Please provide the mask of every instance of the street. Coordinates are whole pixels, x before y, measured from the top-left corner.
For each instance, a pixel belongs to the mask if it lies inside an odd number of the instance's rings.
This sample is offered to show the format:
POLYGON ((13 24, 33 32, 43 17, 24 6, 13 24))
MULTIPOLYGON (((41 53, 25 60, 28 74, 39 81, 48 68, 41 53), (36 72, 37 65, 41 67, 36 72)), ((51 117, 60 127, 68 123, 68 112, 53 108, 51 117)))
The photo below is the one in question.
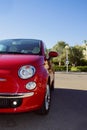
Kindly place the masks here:
POLYGON ((51 109, 50 110, 49 114, 46 116, 44 116, 38 115, 33 112, 17 114, 0 114, 0 129, 3 130, 87 130, 87 87, 87 75, 85 74, 60 73, 56 73, 55 78, 55 89, 52 95, 51 109))

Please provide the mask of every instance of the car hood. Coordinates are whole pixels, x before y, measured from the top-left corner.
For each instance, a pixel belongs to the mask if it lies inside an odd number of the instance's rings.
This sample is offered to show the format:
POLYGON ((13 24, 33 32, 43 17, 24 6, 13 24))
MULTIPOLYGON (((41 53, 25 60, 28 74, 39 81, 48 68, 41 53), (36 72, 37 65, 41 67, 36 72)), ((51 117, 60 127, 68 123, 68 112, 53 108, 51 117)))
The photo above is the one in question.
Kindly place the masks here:
POLYGON ((44 64, 44 58, 45 57, 41 56, 36 55, 38 56, 34 55, 0 55, 0 69, 5 68, 11 68, 20 67, 24 65, 29 65, 38 66, 44 64))

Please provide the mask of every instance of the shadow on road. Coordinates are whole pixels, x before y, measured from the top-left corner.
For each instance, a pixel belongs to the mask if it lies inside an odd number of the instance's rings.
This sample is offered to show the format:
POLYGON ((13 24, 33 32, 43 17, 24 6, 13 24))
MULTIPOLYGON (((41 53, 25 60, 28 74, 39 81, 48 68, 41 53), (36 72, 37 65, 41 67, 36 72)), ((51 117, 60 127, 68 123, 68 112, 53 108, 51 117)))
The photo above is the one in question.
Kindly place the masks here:
POLYGON ((47 116, 43 116, 37 115, 36 114, 32 112, 28 113, 14 114, 15 115, 11 114, 10 115, 8 114, 5 115, 1 114, 0 117, 0 129, 7 130, 9 129, 14 130, 87 130, 87 91, 74 90, 66 89, 55 89, 52 95, 52 100, 51 109, 48 115, 47 116))

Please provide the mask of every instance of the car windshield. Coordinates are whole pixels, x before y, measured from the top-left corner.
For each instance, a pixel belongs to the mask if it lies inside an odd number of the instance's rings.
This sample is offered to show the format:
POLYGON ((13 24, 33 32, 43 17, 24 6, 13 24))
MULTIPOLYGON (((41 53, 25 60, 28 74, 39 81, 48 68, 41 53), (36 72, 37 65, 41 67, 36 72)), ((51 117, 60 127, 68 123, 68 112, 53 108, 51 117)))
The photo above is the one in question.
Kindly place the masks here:
POLYGON ((39 40, 27 39, 11 39, 7 40, 1 40, 0 43, 0 54, 24 54, 37 55, 41 55, 40 42, 39 40))

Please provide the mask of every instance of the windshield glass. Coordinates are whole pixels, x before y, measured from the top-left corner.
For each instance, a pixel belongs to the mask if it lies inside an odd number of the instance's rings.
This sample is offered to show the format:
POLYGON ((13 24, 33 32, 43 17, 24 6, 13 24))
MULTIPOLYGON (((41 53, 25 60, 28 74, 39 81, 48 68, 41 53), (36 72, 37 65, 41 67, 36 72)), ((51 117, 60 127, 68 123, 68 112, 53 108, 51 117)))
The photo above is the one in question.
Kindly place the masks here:
POLYGON ((8 40, 1 40, 0 43, 0 54, 24 54, 37 55, 41 55, 40 42, 39 40, 27 39, 12 39, 8 40))

